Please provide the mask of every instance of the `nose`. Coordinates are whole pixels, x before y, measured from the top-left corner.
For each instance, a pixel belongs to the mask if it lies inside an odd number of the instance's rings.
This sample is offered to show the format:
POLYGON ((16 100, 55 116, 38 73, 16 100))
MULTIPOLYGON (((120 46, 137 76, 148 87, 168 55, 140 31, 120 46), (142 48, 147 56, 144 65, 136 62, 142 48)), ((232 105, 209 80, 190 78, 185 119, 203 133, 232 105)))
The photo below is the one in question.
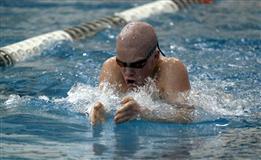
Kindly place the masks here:
POLYGON ((132 77, 136 74, 135 73, 134 69, 127 67, 125 67, 124 70, 124 75, 127 77, 132 77))

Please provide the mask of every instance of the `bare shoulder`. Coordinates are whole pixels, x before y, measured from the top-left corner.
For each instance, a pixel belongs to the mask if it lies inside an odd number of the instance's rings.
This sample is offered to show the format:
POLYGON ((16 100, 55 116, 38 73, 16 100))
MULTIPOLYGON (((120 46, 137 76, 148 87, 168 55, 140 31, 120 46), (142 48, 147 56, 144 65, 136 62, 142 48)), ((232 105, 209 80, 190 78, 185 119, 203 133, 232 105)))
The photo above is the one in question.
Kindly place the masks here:
POLYGON ((162 57, 161 60, 159 67, 160 71, 159 77, 159 83, 162 89, 172 91, 178 92, 188 90, 190 87, 189 81, 188 74, 186 67, 179 59, 172 57, 162 57))
POLYGON ((122 83, 122 77, 119 66, 117 65, 116 61, 116 57, 112 57, 108 59, 103 63, 102 71, 101 69, 100 76, 100 83, 106 81, 110 83, 111 84, 118 84, 122 83))
POLYGON ((165 72, 167 72, 167 74, 170 73, 177 72, 181 73, 182 72, 186 72, 186 66, 178 59, 174 57, 164 57, 163 56, 162 61, 160 65, 160 68, 165 72))
POLYGON ((114 57, 116 56, 112 57, 106 60, 103 64, 103 69, 104 67, 109 68, 107 67, 111 68, 109 67, 115 67, 116 65, 116 57, 114 57))
POLYGON ((107 77, 108 78, 115 74, 115 71, 116 73, 118 69, 119 70, 117 65, 116 62, 116 57, 112 57, 108 59, 107 59, 103 64, 100 76, 105 77, 103 78, 107 77))

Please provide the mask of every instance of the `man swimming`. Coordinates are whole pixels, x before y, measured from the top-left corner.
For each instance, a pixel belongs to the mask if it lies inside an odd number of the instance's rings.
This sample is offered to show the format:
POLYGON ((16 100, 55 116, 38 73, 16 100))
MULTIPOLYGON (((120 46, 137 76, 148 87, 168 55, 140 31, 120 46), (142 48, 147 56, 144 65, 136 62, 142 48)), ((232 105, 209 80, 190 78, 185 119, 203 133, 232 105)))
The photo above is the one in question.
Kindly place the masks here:
MULTIPOLYGON (((144 22, 131 22, 124 27, 118 36, 116 44, 117 55, 108 59, 104 63, 100 74, 99 85, 102 88, 105 82, 116 87, 116 90, 122 93, 125 93, 139 86, 143 86, 148 78, 153 79, 159 92, 160 98, 166 101, 168 104, 175 105, 177 109, 176 113, 169 119, 168 119, 149 113, 154 111, 151 111, 148 106, 143 106, 143 104, 139 104, 133 97, 125 97, 122 99, 121 106, 116 112, 114 119, 115 123, 121 123, 135 118, 138 116, 143 119, 186 123, 191 121, 191 117, 190 113, 194 108, 182 103, 185 101, 180 99, 180 93, 188 93, 190 89, 190 85, 187 70, 183 63, 176 58, 163 56, 158 44, 157 36, 152 26, 144 22)), ((90 118, 90 122, 94 125, 105 121, 105 110, 103 105, 101 102, 97 102, 91 109, 89 114, 90 118)))

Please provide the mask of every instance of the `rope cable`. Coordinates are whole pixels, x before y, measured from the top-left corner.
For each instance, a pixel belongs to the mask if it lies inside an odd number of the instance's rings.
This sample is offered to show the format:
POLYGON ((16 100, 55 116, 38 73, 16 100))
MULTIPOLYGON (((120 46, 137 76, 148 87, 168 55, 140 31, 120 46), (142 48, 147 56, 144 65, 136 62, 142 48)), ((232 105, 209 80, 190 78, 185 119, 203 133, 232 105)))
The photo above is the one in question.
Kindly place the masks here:
POLYGON ((17 62, 23 61, 33 56, 36 56, 41 54, 43 50, 47 49, 55 44, 59 42, 66 41, 72 41, 92 36, 96 33, 111 26, 116 26, 125 24, 129 22, 143 19, 151 17, 151 16, 163 13, 170 13, 175 12, 188 6, 192 4, 201 3, 211 3, 213 0, 160 0, 146 4, 117 13, 112 16, 106 17, 96 20, 92 22, 88 22, 81 25, 76 26, 67 28, 63 30, 54 31, 34 37, 9 45, 0 48, 0 67, 4 67, 13 66, 17 62))

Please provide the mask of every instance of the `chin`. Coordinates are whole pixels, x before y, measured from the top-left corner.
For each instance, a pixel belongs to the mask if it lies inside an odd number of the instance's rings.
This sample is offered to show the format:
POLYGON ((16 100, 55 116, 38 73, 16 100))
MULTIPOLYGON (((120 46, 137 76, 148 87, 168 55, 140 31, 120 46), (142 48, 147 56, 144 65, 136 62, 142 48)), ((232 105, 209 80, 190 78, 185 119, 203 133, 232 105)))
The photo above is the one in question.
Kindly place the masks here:
POLYGON ((143 83, 130 83, 132 84, 127 84, 127 86, 128 90, 132 90, 144 85, 143 83))
POLYGON ((137 85, 135 84, 127 84, 127 88, 130 89, 138 88, 137 87, 137 85))

